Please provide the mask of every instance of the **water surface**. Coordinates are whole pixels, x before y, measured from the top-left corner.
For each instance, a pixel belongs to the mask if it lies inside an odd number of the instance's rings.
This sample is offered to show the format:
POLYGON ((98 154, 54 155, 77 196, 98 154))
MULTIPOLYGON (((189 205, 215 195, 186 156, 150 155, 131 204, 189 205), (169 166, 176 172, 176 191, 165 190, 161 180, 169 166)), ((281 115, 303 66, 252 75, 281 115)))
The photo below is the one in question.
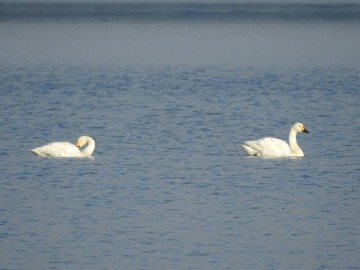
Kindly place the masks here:
POLYGON ((187 20, 163 21, 76 21, 63 19, 59 21, 32 21, 6 20, 1 25, 0 58, 1 169, 0 194, 0 269, 321 269, 359 269, 359 176, 360 146, 359 51, 358 22, 332 20, 327 22, 295 22, 223 21, 216 19, 199 23, 187 20), (291 125, 297 121, 302 121, 311 134, 298 134, 298 141, 305 154, 305 158, 287 159, 270 159, 246 157, 236 145, 245 140, 269 136, 286 139, 291 125), (30 149, 52 141, 74 141, 81 134, 91 135, 97 142, 93 160, 39 158, 32 155, 30 149))

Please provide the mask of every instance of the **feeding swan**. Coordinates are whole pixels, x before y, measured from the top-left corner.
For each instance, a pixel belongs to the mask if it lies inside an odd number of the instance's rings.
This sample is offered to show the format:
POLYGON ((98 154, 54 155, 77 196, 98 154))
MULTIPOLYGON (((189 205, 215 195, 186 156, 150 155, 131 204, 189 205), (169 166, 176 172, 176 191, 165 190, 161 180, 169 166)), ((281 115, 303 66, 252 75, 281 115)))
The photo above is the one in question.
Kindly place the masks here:
POLYGON ((305 156, 302 150, 297 143, 296 136, 298 132, 305 133, 310 133, 306 129, 302 123, 296 123, 290 128, 289 139, 289 144, 282 140, 275 138, 271 138, 267 137, 254 141, 246 141, 242 144, 238 145, 243 149, 247 155, 252 156, 262 156, 285 157, 293 157, 299 156, 297 157, 305 156))
POLYGON ((39 147, 30 150, 32 153, 38 156, 55 157, 92 157, 91 155, 95 148, 95 141, 91 137, 87 136, 80 136, 76 142, 75 145, 69 142, 55 142, 39 147), (84 146, 84 145, 88 145, 83 149, 79 149, 84 146))

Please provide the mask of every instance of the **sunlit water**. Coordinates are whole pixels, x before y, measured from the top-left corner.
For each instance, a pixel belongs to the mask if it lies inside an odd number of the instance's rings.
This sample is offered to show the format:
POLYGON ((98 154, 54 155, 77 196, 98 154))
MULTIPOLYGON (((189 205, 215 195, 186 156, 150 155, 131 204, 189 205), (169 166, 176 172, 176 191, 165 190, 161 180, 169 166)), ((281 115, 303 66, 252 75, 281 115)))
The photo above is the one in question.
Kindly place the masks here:
POLYGON ((5 22, 0 27, 1 42, 0 103, 1 169, 0 198, 0 269, 360 269, 359 249, 360 201, 360 139, 359 35, 355 35, 360 23, 278 22, 177 22, 163 22, 63 22, 5 22), (271 136, 286 140, 291 124, 302 121, 311 134, 298 134, 298 141, 305 154, 305 158, 287 159, 268 159, 245 156, 237 144, 245 140, 271 136), (97 142, 93 160, 39 158, 32 155, 28 150, 52 141, 74 141, 83 134, 92 136, 97 142))

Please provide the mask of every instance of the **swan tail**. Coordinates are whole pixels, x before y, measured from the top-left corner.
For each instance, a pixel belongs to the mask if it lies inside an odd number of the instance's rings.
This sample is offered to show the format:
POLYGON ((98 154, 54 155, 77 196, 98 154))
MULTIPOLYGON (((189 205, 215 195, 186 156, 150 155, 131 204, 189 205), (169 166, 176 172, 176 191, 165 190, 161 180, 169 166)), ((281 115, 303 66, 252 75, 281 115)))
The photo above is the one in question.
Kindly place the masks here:
POLYGON ((43 155, 39 150, 38 152, 38 148, 33 148, 35 149, 31 149, 30 152, 37 156, 43 156, 43 155))
POLYGON ((258 155, 258 151, 257 151, 249 146, 245 144, 239 144, 238 146, 242 148, 246 154, 246 155, 250 156, 254 156, 258 155))

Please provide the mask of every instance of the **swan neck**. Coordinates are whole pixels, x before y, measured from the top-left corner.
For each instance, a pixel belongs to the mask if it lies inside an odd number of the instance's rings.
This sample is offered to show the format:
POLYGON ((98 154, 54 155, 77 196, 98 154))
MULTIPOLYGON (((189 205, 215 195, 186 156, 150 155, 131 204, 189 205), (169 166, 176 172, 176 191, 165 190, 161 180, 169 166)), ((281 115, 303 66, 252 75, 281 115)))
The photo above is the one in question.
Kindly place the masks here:
POLYGON ((294 153, 298 152, 299 150, 301 151, 300 147, 298 146, 296 137, 297 133, 297 131, 292 128, 290 131, 289 136, 289 142, 290 150, 294 153))
POLYGON ((95 148, 95 142, 92 138, 88 137, 87 136, 87 140, 86 145, 87 145, 82 151, 82 153, 86 156, 91 156, 91 155, 93 152, 95 148))

